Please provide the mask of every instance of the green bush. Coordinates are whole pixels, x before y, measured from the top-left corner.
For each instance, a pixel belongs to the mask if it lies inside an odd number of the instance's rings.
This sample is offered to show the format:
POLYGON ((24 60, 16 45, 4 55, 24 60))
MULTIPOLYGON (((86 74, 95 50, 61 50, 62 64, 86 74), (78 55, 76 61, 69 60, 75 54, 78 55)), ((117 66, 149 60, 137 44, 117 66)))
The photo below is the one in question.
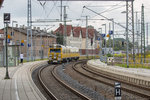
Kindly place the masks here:
MULTIPOLYGON (((150 69, 149 65, 147 64, 129 64, 129 68, 139 68, 150 69)), ((114 64, 118 66, 127 68, 127 65, 125 64, 114 64)))
POLYGON ((107 57, 113 57, 113 54, 112 56, 109 52, 107 55, 107 57))
POLYGON ((123 54, 114 54, 114 57, 125 57, 127 55, 123 54))

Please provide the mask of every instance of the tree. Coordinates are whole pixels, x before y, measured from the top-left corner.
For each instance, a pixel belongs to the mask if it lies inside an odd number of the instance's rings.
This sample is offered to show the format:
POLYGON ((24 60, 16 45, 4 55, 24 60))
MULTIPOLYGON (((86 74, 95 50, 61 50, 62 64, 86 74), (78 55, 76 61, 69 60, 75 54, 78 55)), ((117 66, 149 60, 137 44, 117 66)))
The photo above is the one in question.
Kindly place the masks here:
POLYGON ((59 44, 64 45, 63 41, 64 39, 63 35, 59 33, 56 33, 57 38, 56 39, 57 44, 59 44))
POLYGON ((148 50, 150 50, 150 45, 149 45, 145 48, 148 50))
MULTIPOLYGON (((123 38, 115 38, 114 41, 114 49, 115 51, 124 50, 125 52, 126 48, 126 40, 123 38)), ((129 49, 130 51, 133 47, 133 44, 129 41, 129 49)), ((110 39, 111 43, 111 47, 113 45, 113 41, 114 40, 110 39)), ((107 42, 107 47, 109 47, 109 39, 107 42)))

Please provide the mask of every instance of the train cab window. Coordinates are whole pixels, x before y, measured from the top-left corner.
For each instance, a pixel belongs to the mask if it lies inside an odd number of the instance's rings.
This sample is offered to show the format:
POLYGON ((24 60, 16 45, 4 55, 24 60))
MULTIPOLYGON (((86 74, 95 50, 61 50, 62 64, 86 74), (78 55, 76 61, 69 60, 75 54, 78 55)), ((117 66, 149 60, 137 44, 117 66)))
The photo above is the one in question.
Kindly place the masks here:
POLYGON ((61 53, 61 49, 50 49, 50 53, 61 53))

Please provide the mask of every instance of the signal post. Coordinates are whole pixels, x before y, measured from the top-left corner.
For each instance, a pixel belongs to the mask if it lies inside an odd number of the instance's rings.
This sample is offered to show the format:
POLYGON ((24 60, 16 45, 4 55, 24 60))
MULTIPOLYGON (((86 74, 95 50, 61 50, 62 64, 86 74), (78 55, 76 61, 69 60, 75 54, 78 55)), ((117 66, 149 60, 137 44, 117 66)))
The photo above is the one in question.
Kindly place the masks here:
POLYGON ((10 13, 4 13, 4 25, 6 26, 6 30, 5 34, 6 38, 5 40, 5 44, 6 50, 5 48, 6 52, 5 55, 6 53, 6 72, 5 79, 10 79, 8 69, 8 25, 10 22, 10 13))

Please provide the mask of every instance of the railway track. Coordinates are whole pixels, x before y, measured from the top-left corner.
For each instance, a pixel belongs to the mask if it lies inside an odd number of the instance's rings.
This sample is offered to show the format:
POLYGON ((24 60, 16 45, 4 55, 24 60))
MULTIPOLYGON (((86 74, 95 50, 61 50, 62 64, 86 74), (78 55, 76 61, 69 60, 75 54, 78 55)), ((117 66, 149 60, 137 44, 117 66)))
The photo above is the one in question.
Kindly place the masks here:
MULTIPOLYGON (((36 68, 36 75, 33 76, 36 76, 37 74, 38 78, 33 81, 38 83, 38 88, 39 86, 41 91, 42 88, 42 92, 48 100, 90 100, 90 98, 86 96, 70 86, 63 80, 60 77, 57 72, 57 67, 62 67, 59 65, 44 65, 40 66, 37 70, 36 68), (40 86, 39 85, 40 83, 40 86)), ((34 73, 35 75, 35 72, 34 73)))
POLYGON ((65 65, 66 66, 58 65, 49 65, 51 66, 46 65, 39 67, 38 76, 40 80, 40 84, 42 84, 42 88, 44 87, 43 91, 48 95, 48 100, 70 100, 74 99, 81 100, 90 100, 88 99, 97 100, 106 100, 107 97, 108 99, 113 100, 114 96, 115 95, 112 95, 114 91, 113 91, 110 93, 101 89, 104 93, 102 93, 103 96, 106 97, 105 99, 98 99, 101 98, 101 93, 100 91, 99 93, 100 87, 99 89, 99 84, 105 84, 108 86, 104 86, 106 89, 106 91, 108 87, 110 87, 114 90, 114 82, 121 82, 121 87, 125 94, 126 93, 131 94, 133 97, 132 99, 131 99, 129 95, 128 98, 127 98, 123 96, 122 100, 146 100, 150 100, 149 97, 150 97, 149 88, 143 87, 145 88, 135 85, 131 84, 122 80, 118 80, 108 73, 96 70, 91 67, 88 67, 85 63, 87 62, 85 61, 81 61, 77 62, 73 62, 65 65), (67 73, 67 69, 68 71, 70 74, 67 73), (97 85, 95 89, 95 84, 97 85), (107 95, 112 94, 109 96, 107 95), (138 96, 136 97, 133 96, 138 96), (73 71, 74 69, 74 73, 73 71), (79 74, 80 72, 80 76, 79 74))
MULTIPOLYGON (((46 85, 43 80, 41 74, 45 67, 43 65, 43 67, 39 69, 38 74, 38 78, 41 85, 45 91, 48 96, 53 100, 58 100, 58 99, 50 90, 46 85)), ((48 67, 48 66, 49 65, 45 66, 48 67)))
POLYGON ((112 87, 114 87, 114 83, 116 82, 120 82, 121 83, 121 87, 123 91, 125 91, 129 93, 131 93, 138 96, 143 98, 145 100, 150 100, 150 88, 138 85, 131 83, 118 79, 117 78, 112 76, 111 73, 107 73, 102 71, 98 71, 97 69, 94 69, 90 67, 90 68, 84 63, 86 62, 82 63, 84 62, 79 62, 81 63, 78 63, 73 66, 74 70, 75 70, 81 74, 92 79, 108 85, 112 87), (76 65, 79 64, 78 66, 76 65))

